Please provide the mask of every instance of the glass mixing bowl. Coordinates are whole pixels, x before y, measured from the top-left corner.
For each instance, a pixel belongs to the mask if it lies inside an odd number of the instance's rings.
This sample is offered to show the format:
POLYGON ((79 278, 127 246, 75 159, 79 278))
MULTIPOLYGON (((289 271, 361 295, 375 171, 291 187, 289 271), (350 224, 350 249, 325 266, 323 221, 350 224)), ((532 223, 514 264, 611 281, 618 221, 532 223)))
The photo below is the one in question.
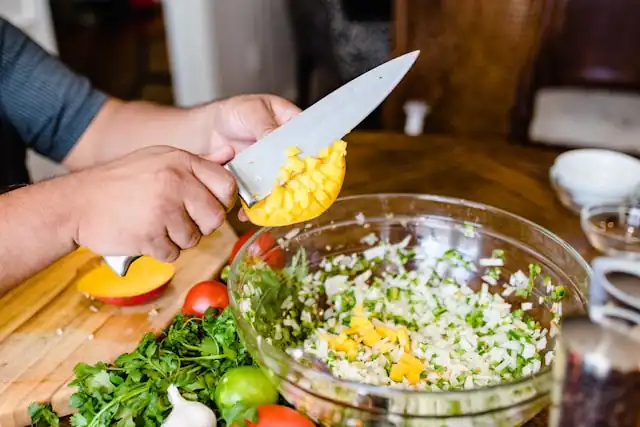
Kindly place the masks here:
MULTIPOLYGON (((272 317, 279 314, 282 302, 270 290, 261 294, 243 295, 243 286, 248 280, 245 267, 252 257, 248 249, 258 238, 267 241, 265 232, 275 237, 283 248, 266 254, 272 263, 284 254, 284 262, 290 262, 300 246, 305 248, 313 271, 323 257, 359 252, 369 247, 361 239, 373 232, 382 240, 392 243, 400 242, 408 235, 412 236, 411 245, 415 246, 426 239, 432 239, 457 250, 472 260, 490 257, 493 249, 504 249, 506 253, 504 272, 510 274, 520 270, 527 271, 529 263, 537 263, 554 282, 565 286, 566 292, 562 310, 565 316, 585 313, 585 295, 590 268, 581 256, 568 244, 547 230, 523 218, 492 207, 463 200, 436 196, 401 194, 380 194, 341 198, 322 216, 309 222, 288 227, 260 230, 245 244, 233 262, 229 278, 231 304, 242 337, 250 353, 277 386, 287 401, 322 425, 335 426, 519 426, 532 418, 548 405, 551 385, 551 371, 547 366, 533 376, 494 386, 458 391, 429 392, 404 390, 341 380, 327 373, 306 366, 269 342, 274 333, 272 317), (243 316, 240 305, 249 300, 255 309, 255 320, 251 322, 243 316)), ((545 328, 549 326, 551 306, 545 302, 539 304, 539 296, 546 294, 540 282, 529 299, 535 305, 531 313, 545 328)), ((517 298, 511 302, 525 301, 517 298)))

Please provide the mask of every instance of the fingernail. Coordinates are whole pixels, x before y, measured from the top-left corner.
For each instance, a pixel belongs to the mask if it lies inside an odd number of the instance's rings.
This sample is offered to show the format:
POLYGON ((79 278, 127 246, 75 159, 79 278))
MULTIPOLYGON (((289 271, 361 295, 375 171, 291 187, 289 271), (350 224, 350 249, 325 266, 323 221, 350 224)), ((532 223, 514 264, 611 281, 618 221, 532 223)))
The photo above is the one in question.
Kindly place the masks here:
POLYGON ((238 196, 237 192, 235 195, 234 193, 234 197, 232 201, 228 207, 226 208, 226 212, 227 214, 231 212, 237 203, 238 196))

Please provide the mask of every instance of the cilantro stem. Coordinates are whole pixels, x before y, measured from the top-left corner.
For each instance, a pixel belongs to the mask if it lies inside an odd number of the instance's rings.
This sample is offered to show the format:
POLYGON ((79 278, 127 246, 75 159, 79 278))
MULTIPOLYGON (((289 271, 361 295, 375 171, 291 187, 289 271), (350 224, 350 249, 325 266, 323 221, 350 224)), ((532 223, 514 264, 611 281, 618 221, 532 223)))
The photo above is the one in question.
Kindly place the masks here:
POLYGON ((201 347, 197 346, 190 345, 186 343, 181 343, 181 346, 188 350, 197 351, 201 350, 200 349, 200 348, 201 347))
POLYGON ((209 356, 188 357, 183 357, 178 359, 178 360, 183 361, 188 361, 207 360, 215 360, 224 359, 228 357, 225 355, 211 355, 209 356))
POLYGON ((87 425, 86 427, 93 427, 98 426, 100 421, 100 417, 108 410, 112 407, 118 404, 126 401, 148 390, 151 384, 143 384, 143 385, 137 389, 135 389, 128 393, 116 397, 102 408, 92 419, 87 425))

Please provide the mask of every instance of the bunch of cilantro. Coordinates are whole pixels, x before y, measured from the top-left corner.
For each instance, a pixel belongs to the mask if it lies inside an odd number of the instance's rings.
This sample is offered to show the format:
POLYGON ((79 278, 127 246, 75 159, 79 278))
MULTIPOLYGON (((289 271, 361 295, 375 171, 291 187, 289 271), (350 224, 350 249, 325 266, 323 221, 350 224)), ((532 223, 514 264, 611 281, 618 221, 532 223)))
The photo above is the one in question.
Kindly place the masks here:
MULTIPOLYGON (((78 427, 110 427, 159 426, 172 410, 167 397, 167 388, 174 383, 186 399, 199 401, 215 410, 214 395, 216 385, 225 372, 232 368, 245 365, 252 365, 253 361, 241 341, 230 308, 219 314, 215 309, 210 309, 202 319, 177 315, 171 325, 158 337, 151 333, 144 336, 134 351, 118 357, 113 365, 98 363, 92 366, 82 363, 73 368, 75 379, 70 383, 70 387, 77 387, 77 391, 72 395, 70 405, 78 410, 71 418, 71 425, 78 427)), ((50 407, 36 403, 30 406, 33 426, 56 426, 58 422, 50 407)))

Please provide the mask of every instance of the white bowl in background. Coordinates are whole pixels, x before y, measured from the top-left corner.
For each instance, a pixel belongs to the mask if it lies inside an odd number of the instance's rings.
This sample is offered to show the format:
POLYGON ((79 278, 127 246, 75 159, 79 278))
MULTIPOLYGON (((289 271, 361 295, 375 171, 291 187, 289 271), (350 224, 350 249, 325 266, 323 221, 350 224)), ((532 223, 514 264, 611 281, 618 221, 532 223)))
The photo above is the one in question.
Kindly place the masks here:
POLYGON ((616 151, 600 149, 579 149, 569 151, 562 154, 555 160, 550 172, 556 181, 562 186, 573 193, 584 195, 590 195, 594 197, 621 198, 629 197, 640 184, 640 160, 633 157, 616 151))
POLYGON ((552 185, 562 203, 577 214, 582 207, 595 204, 619 204, 629 200, 640 187, 640 160, 633 157, 615 151, 596 149, 581 149, 569 151, 557 157, 549 173, 552 185))

